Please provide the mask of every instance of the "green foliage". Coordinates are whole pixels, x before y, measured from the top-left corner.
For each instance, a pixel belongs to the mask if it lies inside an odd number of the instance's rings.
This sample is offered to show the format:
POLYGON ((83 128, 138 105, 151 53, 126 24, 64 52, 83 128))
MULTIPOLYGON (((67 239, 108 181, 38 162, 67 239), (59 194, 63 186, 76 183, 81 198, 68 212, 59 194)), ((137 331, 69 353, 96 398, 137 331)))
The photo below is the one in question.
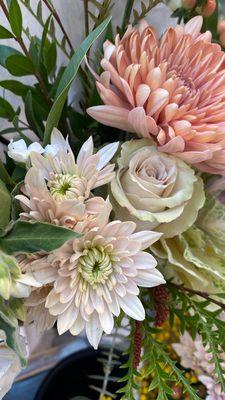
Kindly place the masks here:
POLYGON ((9 300, 11 293, 13 284, 15 281, 20 275, 20 270, 17 262, 15 258, 8 255, 0 251, 0 297, 1 297, 5 300, 9 300))
POLYGON ((6 68, 6 61, 8 57, 14 55, 18 55, 20 54, 19 51, 9 46, 4 45, 0 45, 0 65, 6 68))
POLYGON ((3 26, 0 26, 0 39, 6 39, 13 38, 14 36, 10 31, 3 26))
MULTIPOLYGON (((0 180, 0 205, 1 203, 0 212, 0 228, 6 228, 4 227, 8 224, 10 216, 11 204, 11 197, 9 192, 6 186, 3 181, 0 180)), ((1 168, 0 171, 1 173, 1 168)), ((7 174, 6 177, 7 179, 7 174)))
POLYGON ((18 323, 16 318, 12 310, 10 310, 8 306, 4 304, 4 303, 0 298, 0 329, 4 331, 6 335, 6 339, 7 345, 15 351, 18 355, 19 356, 22 367, 26 367, 27 363, 27 361, 24 355, 24 349, 21 345, 21 343, 19 339, 17 331, 18 329, 18 323))
POLYGON ((17 0, 12 0, 10 1, 9 14, 9 22, 13 32, 17 38, 20 38, 22 33, 22 14, 17 0))
POLYGON ((199 396, 197 395, 195 390, 190 384, 184 375, 184 371, 177 366, 176 362, 171 359, 167 349, 164 344, 157 341, 154 336, 156 330, 152 328, 152 320, 149 324, 146 320, 145 327, 146 333, 144 345, 145 349, 144 355, 142 360, 147 366, 145 377, 152 376, 154 376, 149 387, 149 391, 157 389, 158 391, 157 400, 168 400, 170 395, 174 394, 169 385, 169 383, 175 381, 177 385, 178 383, 182 383, 185 392, 189 394, 191 400, 200 400, 199 396))
POLYGON ((0 117, 2 118, 9 119, 7 120, 12 121, 16 114, 13 108, 10 103, 6 100, 4 98, 0 97, 0 117))
POLYGON ((21 253, 31 253, 39 251, 44 251, 49 252, 60 247, 65 242, 70 239, 74 239, 81 236, 79 234, 69 229, 57 226, 43 222, 38 222, 32 223, 24 221, 18 221, 13 224, 11 229, 6 232, 0 239, 0 248, 9 254, 20 252, 21 253))
POLYGON ((103 22, 92 32, 89 35, 83 42, 76 50, 69 63, 59 83, 56 95, 56 99, 52 107, 47 120, 46 125, 44 136, 44 145, 46 145, 49 141, 51 133, 53 128, 58 125, 63 108, 66 101, 68 92, 77 74, 78 69, 86 53, 93 43, 105 29, 112 18, 110 17, 103 22))
POLYGON ((170 320, 172 325, 174 320, 174 314, 180 321, 181 331, 188 330, 194 339, 197 333, 202 336, 204 345, 205 345, 207 350, 212 356, 211 362, 215 365, 214 373, 221 386, 223 392, 225 392, 225 372, 222 365, 224 362, 219 355, 225 352, 225 343, 224 339, 225 323, 219 317, 224 308, 222 303, 221 307, 217 307, 215 312, 214 300, 208 297, 208 301, 201 297, 197 297, 192 293, 185 291, 182 287, 178 289, 171 284, 167 285, 170 290, 172 295, 171 312, 170 320))
POLYGON ((131 321, 131 329, 130 334, 128 339, 129 341, 129 346, 127 350, 124 354, 124 355, 128 357, 128 359, 126 363, 121 366, 121 368, 126 369, 126 373, 124 377, 119 380, 119 382, 125 382, 125 386, 118 390, 118 393, 122 393, 123 394, 121 398, 121 400, 135 400, 134 393, 136 392, 134 391, 139 389, 139 385, 137 383, 137 378, 141 377, 140 373, 135 369, 134 362, 134 353, 135 347, 134 338, 135 326, 134 321, 131 321))
POLYGON ((31 59, 21 54, 15 54, 17 55, 12 55, 7 58, 6 61, 6 67, 11 74, 15 76, 22 76, 33 75, 35 70, 35 67, 31 59))

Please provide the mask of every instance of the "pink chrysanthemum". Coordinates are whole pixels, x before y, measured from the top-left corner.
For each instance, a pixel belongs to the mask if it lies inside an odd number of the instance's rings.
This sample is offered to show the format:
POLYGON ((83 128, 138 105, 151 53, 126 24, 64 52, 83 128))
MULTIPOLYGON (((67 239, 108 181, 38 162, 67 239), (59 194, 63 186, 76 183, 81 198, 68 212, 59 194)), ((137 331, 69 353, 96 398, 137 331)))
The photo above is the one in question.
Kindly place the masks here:
POLYGON ((133 222, 114 221, 109 223, 103 220, 101 225, 90 230, 77 240, 69 241, 49 256, 48 260, 58 273, 53 288, 47 297, 45 306, 49 309, 49 313, 57 318, 58 332, 62 334, 68 330, 75 336, 85 329, 89 341, 96 349, 103 333, 111 334, 114 324, 114 316, 119 316, 121 309, 130 317, 140 321, 145 318, 145 310, 139 298, 139 287, 153 287, 166 282, 160 272, 155 268, 157 263, 153 256, 147 252, 142 251, 159 238, 160 234, 149 231, 134 233, 136 226, 133 222))
POLYGON ((105 105, 89 108, 88 113, 94 118, 104 124, 131 132, 135 132, 140 136, 146 137, 153 136, 160 150, 170 153, 174 153, 185 161, 194 165, 204 171, 217 174, 225 174, 225 56, 218 44, 211 44, 211 32, 200 34, 203 18, 199 16, 192 19, 183 28, 181 25, 168 29, 160 41, 154 30, 143 21, 137 29, 130 26, 121 40, 117 35, 114 45, 107 40, 104 45, 104 57, 100 63, 104 71, 97 82, 98 91, 105 105))

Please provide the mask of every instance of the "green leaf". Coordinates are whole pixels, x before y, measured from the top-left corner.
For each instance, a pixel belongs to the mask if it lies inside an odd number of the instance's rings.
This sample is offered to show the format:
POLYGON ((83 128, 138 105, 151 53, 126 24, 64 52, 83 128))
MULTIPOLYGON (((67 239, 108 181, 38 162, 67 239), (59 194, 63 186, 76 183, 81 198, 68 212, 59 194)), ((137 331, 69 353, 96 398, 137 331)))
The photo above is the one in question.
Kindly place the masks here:
POLYGON ((0 25, 0 39, 5 39, 14 38, 14 35, 8 30, 3 26, 0 25))
POLYGON ((20 55, 21 53, 17 50, 9 46, 4 45, 0 45, 0 65, 6 68, 6 61, 9 56, 16 55, 20 55))
POLYGON ((1 160, 0 161, 0 178, 6 185, 13 186, 14 188, 15 184, 15 183, 8 173, 6 169, 6 168, 1 160))
POLYGON ((33 63, 30 59, 25 56, 21 54, 17 54, 19 55, 12 55, 7 58, 5 62, 6 67, 11 74, 15 76, 22 76, 33 75, 35 71, 35 67, 33 63))
POLYGON ((21 321, 25 321, 26 311, 25 313, 25 308, 23 302, 23 300, 18 298, 11 297, 9 300, 9 306, 10 308, 13 312, 15 316, 15 317, 21 321))
POLYGON ((14 316, 12 311, 1 302, 0 305, 0 329, 1 329, 5 332, 7 345, 16 352, 20 359, 20 360, 22 367, 26 367, 27 363, 26 356, 25 358, 24 351, 24 346, 21 346, 17 330, 18 328, 18 324, 16 319, 14 316))
POLYGON ((24 253, 31 253, 39 251, 44 251, 49 252, 62 246, 66 241, 80 237, 79 234, 69 229, 57 226, 51 224, 38 222, 36 223, 32 223, 24 221, 17 221, 14 225, 11 231, 7 233, 4 237, 0 239, 0 248, 4 251, 10 254, 19 252, 24 253))
MULTIPOLYGON (((44 50, 46 42, 48 32, 49 28, 49 25, 52 18, 52 15, 50 15, 46 21, 44 27, 42 35, 40 51, 39 56, 39 62, 43 61, 42 60, 44 50)), ((41 2, 40 3, 41 5, 41 2)))
POLYGON ((10 103, 6 100, 4 98, 0 97, 0 118, 2 118, 6 119, 11 120, 15 117, 16 114, 10 103))
POLYGON ((17 0, 11 0, 9 10, 9 21, 13 32, 17 38, 20 38, 22 33, 22 14, 17 0))
POLYGON ((0 251, 0 295, 3 299, 7 300, 10 298, 12 291, 12 286, 15 281, 20 275, 20 269, 18 264, 15 258, 4 253, 5 252, 0 251))
POLYGON ((7 189, 4 183, 0 180, 0 205, 1 203, 0 210, 0 229, 5 228, 9 221, 10 217, 11 202, 11 198, 10 194, 7 189))
POLYGON ((19 81, 15 80, 3 80, 5 81, 0 81, 0 86, 10 91, 16 95, 22 97, 27 95, 28 90, 32 89, 32 87, 24 84, 19 81))
POLYGON ((108 18, 94 30, 88 36, 76 50, 69 63, 60 81, 56 95, 56 99, 52 107, 47 120, 46 125, 43 146, 47 145, 49 142, 51 133, 53 128, 57 126, 60 119, 61 115, 67 96, 69 89, 77 74, 78 69, 85 55, 93 43, 105 29, 109 23, 112 17, 108 17, 108 18))
POLYGON ((27 120, 29 124, 33 129, 36 134, 41 138, 43 138, 43 131, 41 127, 39 125, 36 119, 33 107, 33 100, 31 91, 28 91, 27 95, 26 96, 24 104, 25 104, 25 112, 27 120))
POLYGON ((45 49, 44 56, 44 64, 47 70, 48 74, 49 74, 54 71, 54 70, 56 66, 57 56, 57 51, 56 44, 57 43, 53 42, 47 47, 49 48, 45 49))

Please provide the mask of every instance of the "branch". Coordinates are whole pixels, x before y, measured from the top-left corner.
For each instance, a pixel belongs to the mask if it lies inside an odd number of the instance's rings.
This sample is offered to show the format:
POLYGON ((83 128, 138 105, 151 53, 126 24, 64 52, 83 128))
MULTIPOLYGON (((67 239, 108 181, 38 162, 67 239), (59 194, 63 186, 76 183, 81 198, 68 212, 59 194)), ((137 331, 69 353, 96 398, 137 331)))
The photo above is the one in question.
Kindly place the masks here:
POLYGON ((225 304, 222 303, 212 298, 208 293, 199 291, 189 288, 187 288, 181 285, 176 284, 171 282, 168 282, 168 286, 169 285, 179 290, 180 290, 185 293, 190 293, 194 295, 197 295, 217 305, 224 310, 225 310, 225 304))
POLYGON ((44 3, 54 17, 63 33, 69 46, 71 51, 74 52, 74 50, 72 44, 66 31, 56 10, 48 1, 49 0, 43 0, 44 3))
POLYGON ((90 0, 83 0, 84 8, 85 28, 85 36, 88 36, 89 32, 89 23, 88 8, 88 1, 90 0))

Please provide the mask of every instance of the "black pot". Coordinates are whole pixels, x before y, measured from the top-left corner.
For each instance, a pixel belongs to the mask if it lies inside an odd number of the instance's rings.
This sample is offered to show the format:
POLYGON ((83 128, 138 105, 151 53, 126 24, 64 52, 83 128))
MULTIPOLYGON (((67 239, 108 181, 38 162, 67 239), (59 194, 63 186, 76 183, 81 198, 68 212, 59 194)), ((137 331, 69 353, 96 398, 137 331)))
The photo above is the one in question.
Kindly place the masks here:
MULTIPOLYGON (((52 369, 43 382, 36 395, 34 400, 48 400, 52 399, 57 400, 69 400, 76 396, 80 396, 87 397, 94 400, 99 398, 99 393, 89 387, 92 385, 102 387, 102 381, 96 381, 89 377, 91 375, 103 375, 103 366, 97 359, 103 356, 101 351, 95 351, 91 349, 86 349, 71 355, 59 363, 56 367, 52 369)), ((118 382, 109 382, 107 389, 112 393, 116 393, 120 386, 118 382)), ((125 374, 125 371, 116 366, 113 370, 112 376, 121 376, 121 373, 125 374)))

